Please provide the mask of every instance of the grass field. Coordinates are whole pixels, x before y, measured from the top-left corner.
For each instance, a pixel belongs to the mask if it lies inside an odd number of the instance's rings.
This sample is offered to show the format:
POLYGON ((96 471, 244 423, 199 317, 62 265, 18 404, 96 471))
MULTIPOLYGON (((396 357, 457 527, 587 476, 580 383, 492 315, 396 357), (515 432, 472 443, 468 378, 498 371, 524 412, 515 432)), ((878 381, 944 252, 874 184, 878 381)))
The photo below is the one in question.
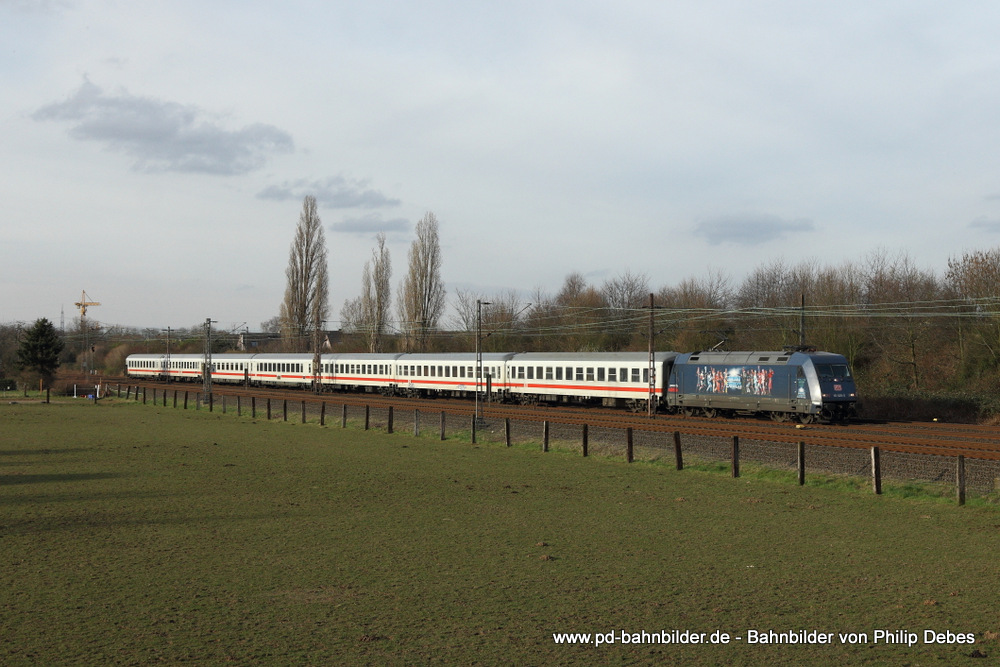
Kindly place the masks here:
POLYGON ((1000 511, 744 478, 549 452, 426 438, 258 420, 115 401, 79 403, 0 405, 0 664, 466 664, 981 664, 1000 655, 996 586, 1000 573, 1000 511), (832 633, 829 643, 749 644, 751 631, 832 633), (614 644, 558 644, 553 633, 614 633, 614 644), (975 644, 923 643, 926 631, 974 634, 975 644), (652 643, 674 630, 705 633, 705 644, 652 643), (914 632, 914 646, 875 640, 878 630, 914 632), (714 632, 729 633, 730 644, 710 643, 714 632))

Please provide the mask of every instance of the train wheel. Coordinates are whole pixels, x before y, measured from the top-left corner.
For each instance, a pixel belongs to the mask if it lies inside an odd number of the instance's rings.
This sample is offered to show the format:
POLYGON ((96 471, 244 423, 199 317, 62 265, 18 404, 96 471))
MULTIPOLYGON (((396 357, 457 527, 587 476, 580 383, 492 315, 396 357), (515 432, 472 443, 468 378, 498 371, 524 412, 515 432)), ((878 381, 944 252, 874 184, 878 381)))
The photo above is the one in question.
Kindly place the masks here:
POLYGON ((801 413, 798 418, 800 423, 804 425, 811 424, 815 422, 816 420, 815 416, 810 414, 801 413))
POLYGON ((718 410, 714 408, 707 408, 702 409, 702 415, 707 418, 713 419, 718 416, 718 410))

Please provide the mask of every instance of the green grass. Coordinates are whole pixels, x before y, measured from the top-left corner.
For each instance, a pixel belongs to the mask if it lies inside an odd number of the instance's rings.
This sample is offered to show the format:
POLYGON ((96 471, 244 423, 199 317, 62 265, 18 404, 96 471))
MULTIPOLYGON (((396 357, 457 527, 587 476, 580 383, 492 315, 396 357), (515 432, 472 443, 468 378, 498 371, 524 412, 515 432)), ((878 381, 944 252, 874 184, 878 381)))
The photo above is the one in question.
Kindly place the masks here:
POLYGON ((79 403, 0 405, 0 657, 1 664, 527 664, 964 664, 973 651, 999 657, 995 583, 1000 575, 1000 513, 995 509, 871 495, 759 477, 734 479, 715 473, 541 451, 424 437, 276 422, 115 401, 79 403), (557 645, 555 632, 721 631, 745 637, 748 629, 868 633, 870 642, 817 645, 557 645), (873 632, 878 629, 975 633, 977 645, 874 645, 873 632))

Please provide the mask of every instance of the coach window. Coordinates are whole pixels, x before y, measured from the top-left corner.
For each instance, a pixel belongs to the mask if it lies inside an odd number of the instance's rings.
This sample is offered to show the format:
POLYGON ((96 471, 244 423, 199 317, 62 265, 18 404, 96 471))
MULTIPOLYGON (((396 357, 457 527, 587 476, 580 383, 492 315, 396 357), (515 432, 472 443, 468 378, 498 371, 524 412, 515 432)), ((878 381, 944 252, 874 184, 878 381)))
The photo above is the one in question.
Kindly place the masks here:
POLYGON ((561 367, 556 367, 555 370, 555 379, 558 380, 562 380, 563 378, 563 368, 561 367))
POLYGON ((643 383, 648 384, 649 382, 649 369, 644 367, 643 372, 643 383))
POLYGON ((584 368, 582 367, 577 367, 576 370, 576 380, 579 381, 583 381, 584 379, 584 368))
POLYGON ((634 367, 631 371, 631 382, 636 383, 640 383, 639 374, 639 369, 634 367))
POLYGON ((545 367, 545 379, 548 380, 552 380, 553 378, 553 368, 551 367, 545 367))
POLYGON ((605 368, 603 367, 598 367, 597 372, 597 381, 600 382, 604 382, 605 380, 605 368))
POLYGON ((589 382, 593 382, 595 378, 594 372, 594 368, 592 367, 588 367, 586 371, 586 380, 589 382))

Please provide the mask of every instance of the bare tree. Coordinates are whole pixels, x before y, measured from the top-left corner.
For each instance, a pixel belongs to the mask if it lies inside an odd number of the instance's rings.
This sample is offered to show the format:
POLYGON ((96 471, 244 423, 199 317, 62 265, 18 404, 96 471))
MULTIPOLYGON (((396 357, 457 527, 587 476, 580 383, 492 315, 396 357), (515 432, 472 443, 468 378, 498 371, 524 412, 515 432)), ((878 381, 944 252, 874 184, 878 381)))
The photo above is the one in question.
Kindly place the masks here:
POLYGON ((524 323, 521 315, 526 308, 521 302, 518 293, 513 290, 504 290, 499 293, 489 296, 476 292, 458 289, 453 304, 456 314, 452 323, 463 339, 464 349, 472 349, 475 345, 475 337, 481 322, 483 350, 489 351, 523 349, 522 331, 524 323))
POLYGON ((962 300, 962 309, 964 316, 955 318, 955 335, 957 339, 957 353, 967 374, 978 375, 988 368, 994 368, 1000 364, 1000 318, 996 311, 996 304, 1000 296, 1000 247, 986 251, 978 250, 965 252, 961 257, 953 257, 948 259, 948 270, 945 277, 947 286, 956 297, 962 300), (985 351, 987 357, 981 360, 979 354, 968 355, 965 350, 967 336, 979 353, 985 351))
POLYGON ((441 278, 441 253, 438 232, 438 222, 434 213, 428 212, 416 225, 417 238, 412 243, 408 256, 408 271, 399 287, 397 303, 407 350, 425 351, 429 335, 437 326, 445 305, 445 291, 441 278))
POLYGON ((327 252, 322 224, 317 212, 316 198, 312 196, 306 196, 289 254, 289 262, 286 272, 287 281, 285 294, 280 311, 281 330, 287 350, 305 351, 311 336, 314 354, 318 354, 323 322, 329 318, 329 305, 327 252))
POLYGON ((609 351, 619 351, 627 348, 634 334, 645 326, 648 314, 641 311, 645 304, 649 293, 649 278, 644 274, 634 274, 629 270, 615 278, 605 281, 601 288, 601 293, 607 306, 604 348, 609 351))
POLYGON ((389 251, 385 246, 385 234, 381 231, 376 237, 376 246, 372 252, 372 258, 365 263, 362 278, 362 291, 358 306, 356 327, 363 335, 369 352, 375 353, 384 351, 391 299, 391 264, 389 251))
POLYGON ((941 327, 934 316, 942 290, 942 285, 931 271, 918 268, 909 255, 902 251, 893 257, 881 249, 869 255, 864 285, 867 305, 879 318, 880 324, 869 329, 872 341, 881 352, 880 356, 886 365, 882 377, 886 387, 896 385, 916 389, 923 389, 928 380, 933 381, 942 374, 938 367, 942 361, 942 355, 938 352, 941 346, 937 338, 941 327))
POLYGON ((571 351, 594 351, 603 349, 601 338, 604 324, 603 319, 607 304, 601 292, 594 287, 588 285, 585 278, 577 271, 566 276, 562 287, 550 305, 549 312, 558 314, 558 318, 550 321, 562 331, 561 339, 563 349, 571 351))
POLYGON ((733 324, 727 312, 733 299, 732 277, 720 270, 712 270, 706 278, 686 278, 675 287, 665 287, 660 289, 657 295, 657 301, 663 309, 657 313, 659 327, 663 328, 672 341, 668 347, 679 350, 698 350, 710 348, 719 342, 719 337, 732 330, 733 324))

